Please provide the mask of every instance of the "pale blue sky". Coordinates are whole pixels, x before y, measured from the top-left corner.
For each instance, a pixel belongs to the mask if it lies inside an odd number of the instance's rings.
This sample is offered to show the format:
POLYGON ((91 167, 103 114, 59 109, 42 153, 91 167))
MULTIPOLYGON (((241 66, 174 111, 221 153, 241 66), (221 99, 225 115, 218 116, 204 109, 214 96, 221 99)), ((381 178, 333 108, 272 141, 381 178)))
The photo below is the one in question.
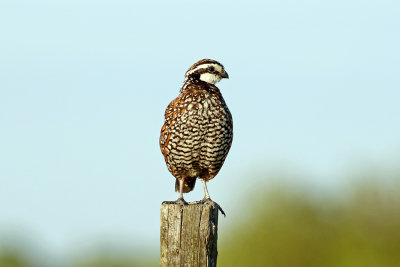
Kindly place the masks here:
MULTIPOLYGON (((159 204, 164 200, 176 199, 173 178, 168 172, 158 147, 158 139, 165 108, 178 93, 187 67, 202 58, 213 58, 223 63, 231 78, 218 84, 234 117, 234 141, 232 149, 220 174, 209 185, 210 195, 234 216, 220 222, 228 225, 236 217, 233 203, 260 182, 245 180, 254 171, 292 168, 311 175, 310 182, 316 185, 331 185, 337 183, 337 174, 359 160, 383 162, 400 153, 400 102, 400 5, 398 1, 377 0, 349 1, 172 1, 21 1, 1 0, 0 7, 0 235, 11 233, 32 238, 40 248, 59 254, 91 246, 101 239, 134 244, 138 239, 145 240, 145 247, 158 251, 159 204)), ((186 196, 188 200, 201 199, 203 192, 198 185, 194 192, 186 196)))

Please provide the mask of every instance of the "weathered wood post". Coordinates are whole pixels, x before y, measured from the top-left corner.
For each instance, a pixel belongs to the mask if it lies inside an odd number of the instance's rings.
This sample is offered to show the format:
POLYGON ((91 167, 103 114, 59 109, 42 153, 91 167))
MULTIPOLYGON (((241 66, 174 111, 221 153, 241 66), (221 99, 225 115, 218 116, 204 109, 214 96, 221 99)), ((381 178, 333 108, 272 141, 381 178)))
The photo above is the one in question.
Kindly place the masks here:
POLYGON ((161 211, 160 248, 160 267, 175 267, 179 266, 183 267, 215 267, 217 260, 217 241, 218 219, 218 207, 214 207, 206 204, 192 204, 187 205, 169 204, 161 204, 161 211))

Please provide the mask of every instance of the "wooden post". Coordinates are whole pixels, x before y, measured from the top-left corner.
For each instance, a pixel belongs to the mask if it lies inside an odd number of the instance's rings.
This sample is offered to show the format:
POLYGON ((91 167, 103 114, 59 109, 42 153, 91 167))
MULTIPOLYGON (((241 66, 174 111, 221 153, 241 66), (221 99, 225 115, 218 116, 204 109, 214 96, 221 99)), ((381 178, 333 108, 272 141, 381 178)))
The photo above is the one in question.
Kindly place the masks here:
POLYGON ((210 205, 202 204, 192 204, 187 205, 169 204, 162 204, 161 207, 160 264, 161 267, 175 267, 179 266, 183 267, 215 267, 217 260, 217 246, 218 208, 210 205))

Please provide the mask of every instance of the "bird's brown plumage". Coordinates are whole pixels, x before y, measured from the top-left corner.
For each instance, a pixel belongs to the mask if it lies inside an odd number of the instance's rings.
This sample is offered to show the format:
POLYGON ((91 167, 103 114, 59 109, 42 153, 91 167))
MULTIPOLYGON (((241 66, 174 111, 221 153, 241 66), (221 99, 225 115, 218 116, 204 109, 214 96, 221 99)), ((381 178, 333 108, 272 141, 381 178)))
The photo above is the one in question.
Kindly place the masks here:
POLYGON ((196 178, 200 178, 207 181, 215 177, 221 168, 232 144, 233 131, 232 116, 218 88, 213 84, 200 80, 199 75, 207 70, 201 68, 194 72, 188 75, 189 72, 194 70, 203 64, 219 62, 205 59, 200 61, 195 64, 188 70, 185 82, 178 97, 173 100, 168 106, 165 112, 165 122, 161 129, 160 142, 160 147, 168 169, 176 179, 176 190, 179 191, 179 180, 184 180, 183 192, 190 192, 194 187, 196 178))

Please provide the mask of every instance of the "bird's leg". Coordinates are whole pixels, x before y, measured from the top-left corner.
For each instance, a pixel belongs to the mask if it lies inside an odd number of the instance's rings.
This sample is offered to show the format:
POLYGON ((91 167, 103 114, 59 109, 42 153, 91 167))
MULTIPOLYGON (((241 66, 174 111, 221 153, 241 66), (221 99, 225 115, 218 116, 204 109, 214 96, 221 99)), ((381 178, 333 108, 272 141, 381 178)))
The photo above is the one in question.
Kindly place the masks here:
POLYGON ((184 179, 179 179, 179 188, 180 192, 178 200, 176 202, 179 204, 185 205, 189 204, 183 199, 183 191, 184 179))
POLYGON ((184 179, 178 179, 179 183, 179 198, 175 201, 164 201, 163 204, 175 204, 184 205, 188 205, 188 204, 183 198, 183 189, 184 179))
POLYGON ((204 199, 203 197, 203 201, 211 200, 211 199, 208 192, 205 179, 201 179, 202 181, 203 186, 205 194, 204 199))
POLYGON ((208 192, 206 184, 206 180, 205 179, 201 179, 203 184, 205 195, 203 199, 198 202, 202 204, 207 204, 213 206, 214 208, 218 208, 219 211, 225 216, 226 216, 225 212, 223 210, 216 202, 212 201, 208 192))

